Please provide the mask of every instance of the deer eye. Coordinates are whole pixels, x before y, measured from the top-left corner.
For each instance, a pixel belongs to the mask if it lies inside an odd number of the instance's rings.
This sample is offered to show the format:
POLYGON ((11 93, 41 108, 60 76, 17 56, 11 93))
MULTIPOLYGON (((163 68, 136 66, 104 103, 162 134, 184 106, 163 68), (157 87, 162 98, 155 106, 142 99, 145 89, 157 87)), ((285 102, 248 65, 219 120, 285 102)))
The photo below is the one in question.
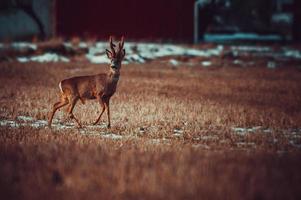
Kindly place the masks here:
POLYGON ((111 65, 114 66, 115 66, 119 63, 118 62, 116 59, 112 59, 111 61, 111 65))

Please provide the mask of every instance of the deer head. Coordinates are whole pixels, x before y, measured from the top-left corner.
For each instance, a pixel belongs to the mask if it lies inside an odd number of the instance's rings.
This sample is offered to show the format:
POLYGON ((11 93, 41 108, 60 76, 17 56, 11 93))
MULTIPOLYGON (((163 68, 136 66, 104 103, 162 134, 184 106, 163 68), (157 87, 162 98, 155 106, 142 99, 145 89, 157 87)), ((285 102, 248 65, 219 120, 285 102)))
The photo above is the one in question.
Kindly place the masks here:
POLYGON ((106 53, 108 57, 110 60, 110 66, 111 70, 115 71, 119 71, 121 67, 121 63, 123 59, 125 56, 125 49, 123 48, 124 44, 124 37, 122 36, 121 40, 118 44, 117 52, 115 49, 116 45, 113 42, 112 36, 111 35, 109 40, 110 46, 110 50, 106 49, 106 53))

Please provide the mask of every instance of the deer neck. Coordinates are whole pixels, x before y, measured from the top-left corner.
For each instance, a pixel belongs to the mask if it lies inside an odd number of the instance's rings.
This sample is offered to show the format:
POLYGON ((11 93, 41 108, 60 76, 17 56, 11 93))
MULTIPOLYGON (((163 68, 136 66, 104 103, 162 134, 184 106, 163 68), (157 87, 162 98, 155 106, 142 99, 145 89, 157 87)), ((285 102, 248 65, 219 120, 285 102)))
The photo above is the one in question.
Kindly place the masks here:
POLYGON ((113 83, 117 83, 119 79, 120 74, 119 71, 111 70, 110 70, 107 75, 108 77, 109 82, 115 84, 113 83))

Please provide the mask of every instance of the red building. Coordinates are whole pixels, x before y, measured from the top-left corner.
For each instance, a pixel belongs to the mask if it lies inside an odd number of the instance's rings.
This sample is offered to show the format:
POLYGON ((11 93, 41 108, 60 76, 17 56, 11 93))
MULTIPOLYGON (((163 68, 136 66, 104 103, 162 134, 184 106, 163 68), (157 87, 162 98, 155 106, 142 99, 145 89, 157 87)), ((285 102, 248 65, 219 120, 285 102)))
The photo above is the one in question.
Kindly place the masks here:
POLYGON ((79 36, 95 36, 98 38, 103 39, 108 37, 108 35, 124 35, 130 39, 136 39, 166 40, 192 42, 193 38, 193 9, 195 0, 108 0, 71 0, 60 0, 56 2, 56 29, 57 35, 68 36, 66 37, 79 36))

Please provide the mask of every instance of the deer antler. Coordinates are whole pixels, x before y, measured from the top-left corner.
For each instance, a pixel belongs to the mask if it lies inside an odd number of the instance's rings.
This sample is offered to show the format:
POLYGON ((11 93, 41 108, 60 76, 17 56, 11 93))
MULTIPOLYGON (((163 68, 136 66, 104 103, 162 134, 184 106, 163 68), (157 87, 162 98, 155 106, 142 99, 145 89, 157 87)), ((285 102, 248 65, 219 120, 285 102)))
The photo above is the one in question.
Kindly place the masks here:
POLYGON ((119 50, 117 51, 122 51, 124 44, 124 35, 123 37, 122 35, 121 40, 119 43, 119 50))
POLYGON ((113 44, 113 40, 111 35, 109 41, 110 43, 110 47, 112 52, 113 58, 116 54, 114 47, 117 45, 113 44))

